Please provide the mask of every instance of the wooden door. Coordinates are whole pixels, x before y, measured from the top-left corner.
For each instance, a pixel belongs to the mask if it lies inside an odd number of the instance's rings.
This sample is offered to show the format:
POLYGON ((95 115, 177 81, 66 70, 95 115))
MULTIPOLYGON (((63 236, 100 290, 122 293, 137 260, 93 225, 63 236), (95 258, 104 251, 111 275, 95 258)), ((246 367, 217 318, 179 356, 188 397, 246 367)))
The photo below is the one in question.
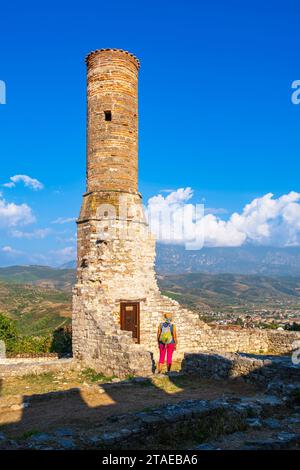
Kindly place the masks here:
POLYGON ((131 331, 134 341, 138 343, 140 342, 140 333, 139 302, 121 302, 121 329, 124 330, 131 331))

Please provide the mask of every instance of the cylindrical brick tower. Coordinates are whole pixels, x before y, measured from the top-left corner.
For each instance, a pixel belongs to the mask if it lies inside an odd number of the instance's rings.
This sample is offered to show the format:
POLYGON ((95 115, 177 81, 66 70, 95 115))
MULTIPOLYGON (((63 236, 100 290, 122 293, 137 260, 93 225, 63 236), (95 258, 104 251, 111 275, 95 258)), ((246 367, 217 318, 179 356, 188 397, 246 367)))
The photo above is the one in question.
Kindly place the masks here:
POLYGON ((138 81, 139 60, 131 54, 119 49, 101 49, 90 53, 86 58, 87 68, 87 192, 100 191, 120 191, 136 193, 138 189, 138 177, 137 173, 138 159, 138 81))

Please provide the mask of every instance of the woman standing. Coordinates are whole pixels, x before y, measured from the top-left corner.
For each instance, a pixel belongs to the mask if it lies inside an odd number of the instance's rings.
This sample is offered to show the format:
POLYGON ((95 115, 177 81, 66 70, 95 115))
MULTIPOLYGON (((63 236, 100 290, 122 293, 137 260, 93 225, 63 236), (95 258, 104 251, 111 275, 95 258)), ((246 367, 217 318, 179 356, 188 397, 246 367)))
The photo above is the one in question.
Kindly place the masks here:
POLYGON ((176 327, 172 320, 172 314, 168 313, 164 314, 165 321, 159 325, 157 335, 158 345, 160 353, 159 361, 158 366, 158 373, 161 373, 163 365, 165 361, 165 357, 167 357, 167 367, 168 373, 171 369, 172 363, 172 357, 173 353, 177 346, 177 340, 176 327))

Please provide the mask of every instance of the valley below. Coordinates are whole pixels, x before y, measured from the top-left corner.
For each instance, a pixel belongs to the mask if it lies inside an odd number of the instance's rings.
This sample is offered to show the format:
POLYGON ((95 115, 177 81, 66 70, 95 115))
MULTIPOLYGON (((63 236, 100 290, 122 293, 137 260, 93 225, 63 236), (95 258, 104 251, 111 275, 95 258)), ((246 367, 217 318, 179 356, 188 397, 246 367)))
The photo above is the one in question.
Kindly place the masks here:
MULTIPOLYGON (((256 274, 200 273, 166 274, 160 273, 157 276, 159 286, 163 294, 175 299, 182 305, 199 313, 200 317, 206 321, 224 325, 254 326, 276 328, 287 328, 294 324, 300 324, 300 276, 268 276, 256 274)), ((13 266, 5 268, 0 268, 0 313, 14 320, 21 334, 39 335, 48 334, 57 328, 71 324, 72 298, 72 288, 75 282, 76 276, 75 270, 70 268, 61 269, 44 266, 13 266)))

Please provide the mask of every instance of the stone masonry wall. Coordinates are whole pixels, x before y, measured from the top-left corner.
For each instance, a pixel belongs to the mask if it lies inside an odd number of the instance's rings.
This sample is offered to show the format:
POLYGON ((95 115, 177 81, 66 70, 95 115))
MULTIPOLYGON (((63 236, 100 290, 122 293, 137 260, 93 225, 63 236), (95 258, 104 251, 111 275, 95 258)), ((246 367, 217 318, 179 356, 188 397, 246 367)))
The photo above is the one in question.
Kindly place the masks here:
POLYGON ((293 364, 290 358, 286 357, 270 356, 241 355, 232 353, 222 353, 218 352, 202 353, 187 353, 182 363, 182 372, 186 374, 199 376, 204 378, 217 379, 230 379, 241 378, 248 382, 263 386, 271 393, 293 393, 293 390, 299 389, 300 379, 300 370, 299 366, 293 364))
POLYGON ((113 375, 119 377, 125 377, 129 375, 138 375, 147 376, 153 372, 153 361, 151 353, 147 351, 138 344, 133 343, 130 332, 122 331, 110 321, 102 322, 96 321, 97 315, 86 309, 84 319, 76 318, 77 323, 76 328, 82 332, 81 341, 79 346, 79 350, 75 351, 75 357, 85 364, 106 375, 113 375))
POLYGON ((203 334, 199 342, 199 351, 206 351, 235 352, 256 353, 261 354, 265 353, 274 354, 285 354, 290 353, 293 349, 293 342, 300 339, 300 332, 291 332, 268 330, 262 330, 254 328, 235 330, 224 330, 216 328, 210 328, 205 330, 205 334, 203 334))
MULTIPOLYGON (((124 375, 138 372, 133 360, 133 354, 130 354, 130 362, 126 355, 128 351, 142 356, 140 363, 140 373, 151 370, 152 356, 157 359, 157 328, 166 312, 173 313, 180 339, 178 351, 178 357, 188 350, 196 350, 203 332, 210 327, 200 321, 198 315, 180 307, 178 303, 161 295, 157 285, 154 268, 155 240, 149 235, 147 226, 138 219, 125 222, 129 226, 126 239, 118 236, 113 239, 99 239, 99 233, 106 219, 95 219, 78 224, 78 276, 73 299, 73 354, 78 358, 93 363, 97 370, 110 368, 115 375, 124 375), (120 330, 120 301, 138 301, 140 305, 140 345, 134 345, 130 333, 120 330), (146 351, 150 351, 146 359, 143 355, 146 351), (190 331, 196 332, 191 337, 190 331), (121 343, 125 348, 119 348, 121 343)), ((124 230, 125 221, 116 218, 113 222, 118 233, 124 230)))
POLYGON ((48 372, 64 372, 68 370, 78 370, 80 367, 80 363, 76 361, 71 358, 65 359, 55 359, 51 360, 46 358, 33 358, 29 359, 23 358, 15 359, 9 358, 11 359, 4 359, 0 360, 0 379, 17 376, 21 376, 29 374, 40 374, 48 372))

